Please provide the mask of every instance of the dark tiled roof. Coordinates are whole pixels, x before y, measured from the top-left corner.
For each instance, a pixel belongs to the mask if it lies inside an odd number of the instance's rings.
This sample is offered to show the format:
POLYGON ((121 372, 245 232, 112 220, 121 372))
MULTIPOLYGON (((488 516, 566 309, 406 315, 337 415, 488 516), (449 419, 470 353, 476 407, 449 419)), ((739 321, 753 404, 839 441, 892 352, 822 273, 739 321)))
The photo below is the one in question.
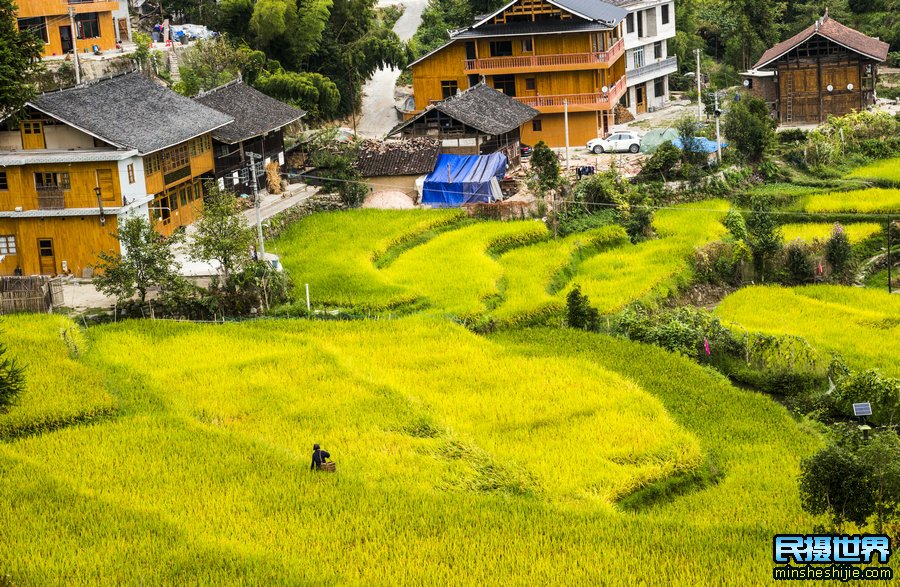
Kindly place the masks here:
POLYGON ((756 64, 753 69, 764 67, 817 34, 862 55, 878 61, 884 61, 887 57, 889 44, 850 28, 829 17, 827 13, 824 17, 794 36, 774 46, 765 52, 756 64))
POLYGON ((28 103, 36 109, 120 147, 133 148, 145 155, 212 131, 232 122, 231 117, 178 94, 158 84, 140 73, 128 73, 60 91, 40 95, 28 103))
POLYGON ((393 128, 387 136, 393 136, 433 109, 439 111, 464 124, 488 135, 495 136, 509 132, 536 117, 539 113, 536 109, 521 103, 503 93, 488 86, 482 82, 458 94, 431 105, 416 116, 393 128))
POLYGON ((360 146, 356 167, 364 177, 411 175, 418 175, 427 174, 433 171, 441 149, 441 141, 434 139, 421 137, 408 140, 388 142, 366 140, 360 146))
POLYGON ((453 40, 469 38, 506 36, 550 34, 599 31, 607 30, 610 28, 603 24, 582 19, 570 19, 564 21, 524 22, 514 22, 506 24, 485 24, 476 28, 464 30, 452 36, 453 40))
POLYGON ((549 0, 550 2, 559 6, 569 11, 600 22, 604 22, 613 27, 628 15, 626 10, 612 4, 598 0, 549 0))
POLYGON ((213 132, 213 137, 221 142, 232 144, 281 128, 305 116, 306 112, 268 96, 238 80, 224 85, 197 96, 195 101, 232 117, 234 122, 213 132))

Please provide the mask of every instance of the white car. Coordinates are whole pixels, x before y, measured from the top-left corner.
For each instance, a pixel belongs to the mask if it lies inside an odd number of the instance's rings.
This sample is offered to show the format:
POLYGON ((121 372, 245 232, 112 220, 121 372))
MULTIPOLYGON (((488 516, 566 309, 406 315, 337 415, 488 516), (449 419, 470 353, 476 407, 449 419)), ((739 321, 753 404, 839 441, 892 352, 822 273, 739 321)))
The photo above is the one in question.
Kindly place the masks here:
POLYGON ((639 153, 641 140, 637 132, 629 131, 620 131, 612 134, 605 139, 599 138, 588 141, 587 148, 595 154, 600 154, 606 152, 624 152, 639 153))

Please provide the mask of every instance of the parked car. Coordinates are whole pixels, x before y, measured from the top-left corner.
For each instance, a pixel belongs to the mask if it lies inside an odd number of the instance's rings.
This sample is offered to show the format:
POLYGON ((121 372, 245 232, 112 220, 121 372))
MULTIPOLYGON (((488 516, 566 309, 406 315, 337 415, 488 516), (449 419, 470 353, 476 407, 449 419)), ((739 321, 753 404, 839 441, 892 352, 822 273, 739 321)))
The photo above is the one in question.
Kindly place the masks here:
POLYGON ((590 140, 587 144, 587 148, 595 154, 600 154, 606 152, 622 152, 626 151, 637 154, 640 150, 641 139, 637 132, 629 131, 620 131, 612 134, 605 139, 599 138, 590 140))
POLYGON ((521 157, 525 158, 531 156, 533 151, 533 147, 527 144, 521 143, 520 146, 520 153, 521 157))

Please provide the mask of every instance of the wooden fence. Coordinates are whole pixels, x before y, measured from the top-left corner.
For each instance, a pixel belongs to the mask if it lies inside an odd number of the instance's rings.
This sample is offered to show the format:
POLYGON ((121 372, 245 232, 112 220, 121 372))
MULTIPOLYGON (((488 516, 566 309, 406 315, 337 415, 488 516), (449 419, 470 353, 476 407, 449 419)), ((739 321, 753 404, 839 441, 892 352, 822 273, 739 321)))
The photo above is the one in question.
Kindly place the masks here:
POLYGON ((0 315, 24 312, 51 312, 54 306, 63 306, 62 280, 39 277, 0 277, 0 315))

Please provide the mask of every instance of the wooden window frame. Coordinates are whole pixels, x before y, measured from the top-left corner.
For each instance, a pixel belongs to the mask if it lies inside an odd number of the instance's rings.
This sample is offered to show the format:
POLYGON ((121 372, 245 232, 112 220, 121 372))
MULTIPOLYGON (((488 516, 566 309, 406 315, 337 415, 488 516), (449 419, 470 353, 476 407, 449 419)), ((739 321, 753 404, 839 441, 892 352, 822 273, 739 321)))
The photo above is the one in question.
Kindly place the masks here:
POLYGON ((130 162, 127 166, 127 172, 128 180, 129 184, 134 184, 136 180, 135 177, 135 173, 134 164, 130 162))
POLYGON ((524 38, 526 39, 522 39, 522 53, 533 53, 534 50, 533 45, 533 39, 529 38, 524 38))
POLYGON ((65 191, 67 191, 71 189, 69 174, 68 172, 34 172, 35 182, 36 189, 45 188, 56 188, 65 191), (37 181, 39 176, 41 177, 41 182, 37 181), (46 182, 48 179, 52 180, 51 183, 46 182))
POLYGON ((99 13, 93 12, 76 14, 74 18, 77 37, 80 40, 101 38, 102 34, 100 23, 99 13), (91 30, 86 32, 87 27, 91 30), (91 25, 88 27, 85 25, 91 25))
POLYGON ((15 235, 0 235, 0 255, 17 255, 17 248, 16 239, 15 235))
POLYGON ((8 186, 8 179, 7 172, 4 170, 0 172, 0 191, 8 191, 9 187, 8 186))
POLYGON ((441 80, 441 89, 443 100, 453 96, 457 93, 459 88, 457 80, 441 80))
POLYGON ((536 78, 534 77, 528 77, 526 78, 525 79, 525 87, 526 91, 536 91, 536 78))

